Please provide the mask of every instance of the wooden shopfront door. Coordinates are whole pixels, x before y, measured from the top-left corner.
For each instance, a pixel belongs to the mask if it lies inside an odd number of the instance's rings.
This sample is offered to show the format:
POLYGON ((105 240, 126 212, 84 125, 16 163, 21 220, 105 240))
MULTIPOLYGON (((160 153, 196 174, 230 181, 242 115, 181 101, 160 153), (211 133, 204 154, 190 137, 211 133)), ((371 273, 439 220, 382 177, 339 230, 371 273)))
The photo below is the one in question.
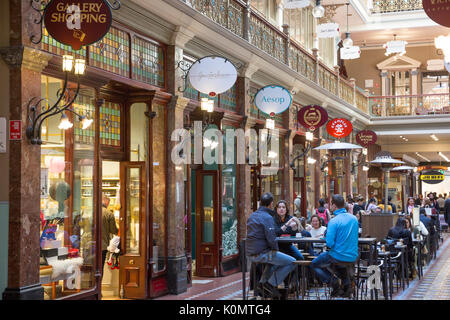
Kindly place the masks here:
POLYGON ((147 240, 148 236, 147 223, 146 205, 145 162, 121 162, 120 167, 120 179, 123 185, 121 195, 120 227, 121 233, 121 246, 123 253, 120 257, 120 286, 124 298, 142 299, 147 297, 146 277, 148 273, 147 260, 147 240))
POLYGON ((218 171, 202 171, 200 170, 196 172, 196 201, 195 218, 196 240, 196 263, 195 272, 196 276, 211 277, 219 276, 219 218, 218 205, 219 201, 218 182, 218 171))

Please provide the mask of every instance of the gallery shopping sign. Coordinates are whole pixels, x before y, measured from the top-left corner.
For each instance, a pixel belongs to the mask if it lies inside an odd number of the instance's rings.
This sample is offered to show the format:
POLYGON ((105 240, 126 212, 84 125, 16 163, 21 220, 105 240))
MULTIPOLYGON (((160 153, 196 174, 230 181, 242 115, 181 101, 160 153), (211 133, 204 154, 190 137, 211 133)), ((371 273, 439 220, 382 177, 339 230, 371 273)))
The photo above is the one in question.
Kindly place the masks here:
POLYGON ((446 27, 450 27, 450 16, 449 3, 445 0, 422 0, 422 5, 425 12, 431 20, 441 25, 446 27))
POLYGON ((101 40, 109 31, 112 21, 112 14, 108 3, 104 0, 52 0, 46 7, 44 11, 44 19, 45 27, 50 35, 57 41, 63 44, 71 46, 75 50, 80 50, 82 46, 86 46, 101 40))
POLYGON ((328 135, 329 134, 334 137, 338 138, 342 138, 347 136, 351 133, 353 128, 351 123, 349 120, 342 118, 336 118, 329 121, 326 128, 327 128, 328 135))
POLYGON ((437 184, 443 182, 445 178, 445 175, 439 171, 433 170, 434 171, 429 171, 425 173, 424 173, 420 176, 420 180, 428 184, 437 184))
POLYGON ((277 114, 284 112, 291 105, 292 99, 290 92, 282 86, 274 85, 270 85, 262 88, 256 93, 254 100, 256 107, 261 111, 271 116, 272 117, 277 114))
POLYGON ((377 136, 375 132, 371 130, 361 130, 363 131, 359 131, 356 135, 356 140, 358 144, 362 146, 367 148, 369 146, 376 143, 377 139, 377 136))
POLYGON ((328 120, 328 114, 326 110, 322 107, 318 105, 310 105, 302 108, 298 111, 297 115, 297 119, 300 124, 308 130, 313 131, 318 128, 324 125, 328 120))

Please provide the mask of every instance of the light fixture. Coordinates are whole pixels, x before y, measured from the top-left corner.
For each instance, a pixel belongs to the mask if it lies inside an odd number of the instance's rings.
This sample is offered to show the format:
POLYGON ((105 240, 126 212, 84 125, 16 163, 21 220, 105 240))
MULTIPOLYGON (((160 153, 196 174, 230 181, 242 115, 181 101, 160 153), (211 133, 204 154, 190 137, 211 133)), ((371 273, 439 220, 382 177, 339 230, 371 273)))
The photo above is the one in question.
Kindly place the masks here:
POLYGON ((418 171, 417 167, 414 167, 413 171, 416 172, 418 171))
POLYGON ((447 156, 445 156, 442 152, 438 152, 439 156, 440 156, 444 159, 445 159, 446 162, 449 162, 450 161, 447 156))
POLYGON ((351 38, 350 37, 350 32, 348 30, 348 22, 349 12, 348 14, 349 7, 349 3, 346 4, 347 8, 347 26, 346 33, 346 37, 343 41, 343 43, 342 43, 345 48, 351 48, 349 47, 353 46, 353 42, 351 38))
POLYGON ((432 162, 430 160, 417 152, 415 152, 416 155, 421 158, 428 162, 432 162))
POLYGON ((59 129, 65 130, 70 128, 73 127, 73 123, 70 122, 66 114, 64 113, 62 113, 60 123, 58 126, 59 129))
POLYGON ((369 167, 365 165, 364 164, 362 168, 364 172, 365 171, 368 171, 369 169, 369 167))
POLYGON ((433 134, 429 136, 435 141, 439 141, 439 139, 433 134))
POLYGON ((305 136, 306 140, 311 142, 312 140, 313 142, 314 136, 313 132, 309 131, 308 130, 305 134, 305 136))
POLYGON ((268 154, 268 158, 273 159, 275 159, 278 155, 279 154, 273 151, 269 151, 268 154))
POLYGON ((313 17, 318 18, 322 18, 324 16, 325 10, 323 6, 322 7, 321 2, 320 0, 316 0, 316 6, 313 8, 312 13, 313 17))
POLYGON ((444 60, 446 63, 450 62, 450 35, 446 36, 441 36, 443 35, 439 36, 434 40, 435 46, 437 49, 441 49, 443 52, 444 56, 444 60))
POLYGON ((362 154, 365 155, 369 154, 368 153, 368 149, 367 148, 363 148, 362 150, 362 154))
POLYGON ((268 118, 267 120, 266 118, 265 127, 266 129, 270 129, 274 130, 275 128, 275 121, 272 119, 268 118))
POLYGON ((307 163, 310 164, 314 164, 317 160, 311 157, 308 157, 307 159, 307 163))
POLYGON ((85 63, 84 59, 74 59, 74 57, 70 55, 63 55, 62 60, 62 69, 64 72, 64 80, 62 89, 58 90, 56 94, 57 98, 55 103, 50 107, 46 98, 40 99, 36 97, 31 98, 28 103, 27 108, 29 122, 26 131, 27 138, 31 140, 31 144, 42 145, 41 134, 41 128, 45 120, 50 117, 61 113, 61 121, 58 127, 61 129, 65 130, 73 126, 63 112, 68 111, 78 115, 82 124, 82 128, 85 129, 91 125, 93 120, 90 120, 78 114, 71 108, 79 93, 80 89, 80 76, 85 73, 85 63), (68 89, 68 76, 71 71, 76 75, 77 82, 77 86, 73 95, 72 96, 68 89), (47 101, 47 108, 40 108, 38 107, 43 100, 47 101), (68 102, 61 103, 65 97, 68 102), (41 110, 41 113, 37 114, 38 110, 41 110))

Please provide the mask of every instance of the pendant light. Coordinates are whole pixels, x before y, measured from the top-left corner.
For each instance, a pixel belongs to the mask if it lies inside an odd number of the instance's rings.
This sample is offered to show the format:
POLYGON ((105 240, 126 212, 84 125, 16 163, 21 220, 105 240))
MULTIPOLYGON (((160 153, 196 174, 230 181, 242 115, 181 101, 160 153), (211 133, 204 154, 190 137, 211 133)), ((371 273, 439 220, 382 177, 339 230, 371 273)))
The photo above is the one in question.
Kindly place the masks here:
POLYGON ((353 42, 351 38, 350 37, 350 32, 348 30, 348 18, 349 14, 348 13, 348 9, 349 3, 347 3, 347 26, 346 37, 343 41, 343 46, 347 48, 353 46, 353 42))
POLYGON ((320 0, 316 0, 316 5, 313 9, 312 11, 312 15, 316 18, 322 18, 324 16, 325 10, 323 6, 322 7, 321 2, 320 0))

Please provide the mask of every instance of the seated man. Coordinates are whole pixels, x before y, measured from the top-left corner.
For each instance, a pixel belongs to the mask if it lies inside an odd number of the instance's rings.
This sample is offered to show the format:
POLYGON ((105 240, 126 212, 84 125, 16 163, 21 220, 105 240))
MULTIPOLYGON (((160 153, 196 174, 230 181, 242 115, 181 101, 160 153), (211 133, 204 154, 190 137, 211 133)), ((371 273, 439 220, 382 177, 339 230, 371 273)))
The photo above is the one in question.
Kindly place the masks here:
POLYGON ((273 200, 273 195, 270 193, 264 193, 261 198, 261 205, 258 210, 252 213, 248 219, 247 224, 247 245, 246 243, 247 254, 252 262, 266 263, 272 265, 272 268, 267 268, 261 278, 260 283, 263 290, 270 293, 274 297, 280 297, 280 293, 277 289, 278 285, 282 284, 284 280, 295 267, 294 262, 296 259, 288 255, 278 251, 278 245, 275 239, 276 237, 274 220, 272 216, 273 200))
POLYGON ((341 295, 345 297, 349 297, 351 293, 351 289, 350 279, 346 278, 342 279, 342 288, 339 284, 339 280, 333 276, 327 269, 332 263, 347 262, 352 262, 356 261, 358 254, 358 222, 355 216, 346 212, 345 207, 345 199, 339 194, 333 195, 330 208, 334 213, 335 217, 329 222, 326 234, 326 244, 331 250, 322 253, 316 258, 312 262, 311 266, 318 277, 323 282, 331 285, 333 289, 331 295, 336 296, 341 295))

